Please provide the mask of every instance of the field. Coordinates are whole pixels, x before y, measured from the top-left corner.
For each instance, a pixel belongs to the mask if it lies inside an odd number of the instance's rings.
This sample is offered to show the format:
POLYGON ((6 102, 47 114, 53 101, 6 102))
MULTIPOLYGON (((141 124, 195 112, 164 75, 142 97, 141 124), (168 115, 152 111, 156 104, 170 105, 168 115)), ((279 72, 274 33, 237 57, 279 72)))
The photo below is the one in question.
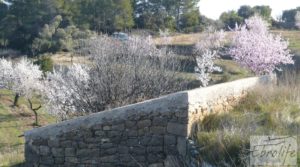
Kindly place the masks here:
MULTIPOLYGON (((24 161, 24 137, 22 137, 24 131, 34 128, 33 124, 34 120, 34 114, 30 110, 27 105, 25 99, 21 98, 19 102, 19 107, 14 108, 11 106, 13 103, 13 95, 10 91, 4 90, 0 90, 0 167, 9 166, 14 166, 24 161)), ((40 125, 45 125, 50 123, 55 122, 55 119, 47 114, 41 109, 39 112, 40 125)), ((34 99, 34 105, 38 105, 38 100, 34 99)))
MULTIPOLYGON (((167 38, 171 45, 192 45, 196 43, 203 35, 200 33, 194 33, 190 34, 185 34, 177 35, 170 37, 167 38)), ((294 31, 280 30, 274 30, 270 32, 272 32, 276 34, 281 34, 285 39, 289 40, 290 44, 290 48, 293 50, 299 50, 300 52, 300 31, 292 30, 294 31)), ((163 43, 163 38, 155 38, 155 43, 159 45, 163 43)), ((226 31, 227 35, 231 35, 231 33, 226 31)))

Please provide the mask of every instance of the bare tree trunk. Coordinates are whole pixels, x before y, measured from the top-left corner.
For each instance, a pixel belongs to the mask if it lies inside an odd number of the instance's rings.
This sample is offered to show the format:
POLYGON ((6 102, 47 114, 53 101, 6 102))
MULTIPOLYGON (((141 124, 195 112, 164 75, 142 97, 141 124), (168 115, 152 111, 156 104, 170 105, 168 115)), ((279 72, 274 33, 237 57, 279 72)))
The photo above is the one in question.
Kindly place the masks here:
POLYGON ((35 117, 35 121, 34 125, 37 126, 39 125, 38 119, 38 115, 37 111, 43 106, 39 105, 39 107, 35 108, 33 108, 33 105, 31 100, 29 98, 28 100, 30 107, 30 108, 34 113, 35 117))
POLYGON ((18 105, 19 97, 20 97, 19 93, 16 93, 15 96, 13 104, 13 107, 17 107, 18 105))

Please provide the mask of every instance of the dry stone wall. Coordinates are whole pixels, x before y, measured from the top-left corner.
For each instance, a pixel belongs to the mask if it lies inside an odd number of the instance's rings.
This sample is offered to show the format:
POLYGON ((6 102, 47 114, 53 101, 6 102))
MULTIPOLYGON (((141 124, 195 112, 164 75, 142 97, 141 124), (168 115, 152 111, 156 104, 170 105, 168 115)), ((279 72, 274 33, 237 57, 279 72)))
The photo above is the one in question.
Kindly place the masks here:
POLYGON ((227 111, 250 89, 261 84, 269 83, 270 79, 267 75, 259 78, 255 77, 217 85, 206 88, 201 88, 189 91, 180 92, 148 101, 94 114, 76 119, 31 130, 25 133, 25 150, 26 166, 35 167, 123 167, 146 167, 183 166, 182 162, 188 162, 185 160, 190 160, 190 146, 188 138, 192 133, 195 123, 210 113, 227 111))

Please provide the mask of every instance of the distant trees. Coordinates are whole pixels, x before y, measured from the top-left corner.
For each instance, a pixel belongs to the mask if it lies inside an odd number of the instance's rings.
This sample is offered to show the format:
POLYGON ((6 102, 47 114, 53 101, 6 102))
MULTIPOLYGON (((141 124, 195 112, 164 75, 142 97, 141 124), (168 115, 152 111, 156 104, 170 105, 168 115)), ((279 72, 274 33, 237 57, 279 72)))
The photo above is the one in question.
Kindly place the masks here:
POLYGON ((167 0, 163 1, 151 0, 136 0, 132 3, 134 3, 134 15, 136 22, 136 27, 139 28, 151 29, 153 30, 166 29, 181 31, 192 31, 193 27, 199 24, 199 19, 200 15, 199 10, 197 6, 199 0, 167 0))
POLYGON ((244 20, 255 15, 259 15, 261 17, 265 20, 269 22, 271 21, 271 15, 272 9, 268 6, 263 6, 265 5, 260 6, 256 6, 252 7, 247 5, 243 5, 238 9, 237 13, 236 11, 231 11, 225 12, 221 14, 220 19, 223 23, 224 24, 224 28, 228 30, 228 29, 232 29, 234 28, 236 24, 240 24, 244 22, 244 20))
POLYGON ((79 40, 90 38, 93 34, 91 31, 87 30, 80 30, 74 26, 68 26, 64 28, 59 28, 62 23, 62 18, 59 14, 49 23, 51 24, 45 24, 45 25, 38 35, 33 41, 31 48, 33 55, 39 54, 47 52, 68 51, 72 51, 76 45, 78 45, 79 40))
POLYGON ((244 18, 245 19, 246 19, 254 15, 255 13, 254 9, 250 6, 246 5, 241 6, 238 10, 238 14, 239 16, 244 18))
POLYGON ((292 56, 288 48, 288 42, 283 39, 280 35, 273 35, 268 32, 268 25, 265 20, 258 16, 255 16, 245 20, 245 25, 240 27, 235 30, 235 34, 233 38, 233 46, 229 52, 237 62, 246 67, 247 67, 257 74, 268 74, 274 71, 279 65, 284 64, 293 64, 292 56))
POLYGON ((41 0, 28 0, 24 1, 14 0, 9 0, 5 1, 12 4, 9 9, 4 3, 0 3, 0 47, 6 47, 22 51, 31 54, 48 51, 58 50, 55 48, 62 46, 61 50, 70 50, 70 43, 73 36, 73 31, 80 31, 84 32, 88 30, 94 31, 100 33, 112 33, 116 31, 130 31, 133 27, 157 31, 160 29, 169 29, 173 31, 183 31, 185 32, 196 31, 199 24, 200 17, 199 10, 197 6, 199 0, 168 0, 164 1, 150 0, 41 0))
POLYGON ((234 28, 236 24, 241 24, 243 22, 243 18, 239 16, 237 12, 235 11, 228 11, 230 12, 225 12, 221 14, 220 19, 223 23, 224 25, 224 29, 230 30, 230 29, 234 28))
POLYGON ((253 7, 254 13, 254 14, 258 15, 264 19, 265 20, 269 22, 270 20, 271 22, 271 17, 272 9, 268 6, 263 5, 261 6, 255 6, 253 7))
POLYGON ((300 7, 297 7, 299 8, 287 10, 283 11, 282 17, 281 21, 282 19, 282 27, 289 29, 293 29, 296 28, 296 15, 299 10, 300 12, 300 7))
POLYGON ((77 0, 73 2, 77 7, 77 11, 73 11, 76 17, 73 18, 74 23, 81 28, 85 28, 99 32, 111 32, 124 30, 132 28, 134 24, 133 19, 133 10, 131 0, 77 0))

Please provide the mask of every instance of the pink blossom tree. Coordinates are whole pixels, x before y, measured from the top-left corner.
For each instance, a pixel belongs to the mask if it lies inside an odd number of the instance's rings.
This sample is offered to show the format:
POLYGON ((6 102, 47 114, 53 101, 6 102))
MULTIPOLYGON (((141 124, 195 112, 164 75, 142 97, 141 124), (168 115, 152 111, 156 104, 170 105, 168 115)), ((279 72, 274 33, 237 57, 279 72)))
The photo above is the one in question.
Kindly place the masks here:
POLYGON ((236 61, 243 66, 251 69, 255 73, 260 75, 272 73, 279 65, 286 64, 293 64, 292 56, 288 47, 289 43, 283 39, 280 35, 276 35, 269 33, 267 24, 260 16, 255 16, 245 20, 245 25, 235 28, 233 39, 233 45, 230 49, 229 52, 236 61))

